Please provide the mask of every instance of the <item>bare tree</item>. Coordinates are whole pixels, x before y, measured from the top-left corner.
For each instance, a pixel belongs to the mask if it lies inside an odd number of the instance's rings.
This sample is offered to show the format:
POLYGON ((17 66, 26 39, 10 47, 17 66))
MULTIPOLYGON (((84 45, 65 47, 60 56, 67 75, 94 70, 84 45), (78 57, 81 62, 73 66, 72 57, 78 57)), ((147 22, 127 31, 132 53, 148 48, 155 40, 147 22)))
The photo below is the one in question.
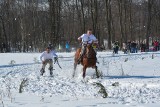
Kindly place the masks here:
POLYGON ((108 29, 107 32, 108 30, 108 45, 109 49, 111 49, 111 45, 112 31, 111 33, 112 29, 112 21, 111 8, 111 0, 106 0, 106 7, 107 19, 107 23, 108 27, 107 25, 108 29))
POLYGON ((148 14, 147 21, 148 19, 147 25, 146 38, 146 45, 148 50, 149 48, 149 37, 151 34, 151 28, 152 14, 152 10, 153 6, 152 8, 154 1, 155 0, 148 0, 148 14))
POLYGON ((111 43, 117 39, 122 45, 122 42, 126 42, 129 40, 135 40, 140 42, 146 40, 148 49, 149 47, 149 38, 152 34, 152 39, 156 39, 160 38, 160 29, 159 31, 160 23, 160 16, 159 12, 160 8, 160 0, 138 0, 140 1, 132 0, 78 0, 1 0, 0 5, 0 43, 6 43, 6 51, 22 51, 26 52, 37 51, 42 51, 49 43, 53 44, 56 49, 59 44, 63 47, 66 41, 70 41, 72 46, 78 46, 77 39, 81 34, 86 32, 86 29, 91 28, 93 29, 95 35, 98 39, 100 44, 103 44, 103 40, 106 39, 108 40, 108 46, 111 50, 111 43))

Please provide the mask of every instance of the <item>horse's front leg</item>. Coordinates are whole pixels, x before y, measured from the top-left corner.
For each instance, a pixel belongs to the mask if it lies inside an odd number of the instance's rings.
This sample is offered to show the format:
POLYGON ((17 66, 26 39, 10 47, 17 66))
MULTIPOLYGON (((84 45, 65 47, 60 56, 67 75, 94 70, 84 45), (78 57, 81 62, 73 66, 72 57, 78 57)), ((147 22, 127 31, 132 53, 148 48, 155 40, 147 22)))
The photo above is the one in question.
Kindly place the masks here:
POLYGON ((83 69, 83 78, 85 78, 86 72, 86 68, 88 67, 84 66, 83 69))
POLYGON ((72 76, 73 78, 75 76, 76 66, 77 68, 77 63, 75 61, 74 66, 74 68, 72 76))

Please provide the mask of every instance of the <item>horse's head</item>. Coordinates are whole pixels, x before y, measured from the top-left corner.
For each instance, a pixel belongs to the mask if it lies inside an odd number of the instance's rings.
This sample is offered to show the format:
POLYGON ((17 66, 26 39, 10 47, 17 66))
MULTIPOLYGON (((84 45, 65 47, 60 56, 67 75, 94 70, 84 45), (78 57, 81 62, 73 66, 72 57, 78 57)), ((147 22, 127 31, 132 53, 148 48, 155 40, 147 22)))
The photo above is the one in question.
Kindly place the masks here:
POLYGON ((89 58, 93 58, 97 56, 96 55, 95 51, 92 46, 92 44, 88 44, 86 47, 86 53, 89 58))

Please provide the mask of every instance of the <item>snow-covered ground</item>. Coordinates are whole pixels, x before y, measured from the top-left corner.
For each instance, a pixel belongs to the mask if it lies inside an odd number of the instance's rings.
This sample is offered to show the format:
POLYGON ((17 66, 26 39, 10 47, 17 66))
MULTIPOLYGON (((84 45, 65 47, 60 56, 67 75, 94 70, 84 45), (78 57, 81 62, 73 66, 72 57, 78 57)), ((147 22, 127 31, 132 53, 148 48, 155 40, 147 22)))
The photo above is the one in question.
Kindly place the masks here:
POLYGON ((113 56, 111 52, 98 52, 97 56, 100 63, 97 65, 99 71, 103 73, 103 77, 98 79, 94 78, 95 71, 91 68, 87 69, 86 79, 82 79, 82 66, 79 65, 76 71, 76 76, 72 79, 73 67, 74 52, 70 53, 58 53, 59 58, 59 62, 62 68, 61 70, 58 65, 54 63, 54 77, 49 77, 48 64, 46 68, 46 72, 44 76, 40 76, 40 72, 41 64, 39 60, 40 53, 0 53, 0 91, 0 107, 67 107, 65 106, 72 107, 126 107, 159 107, 160 103, 160 52, 145 53, 141 53, 124 55, 123 53, 113 56), (103 98, 99 92, 100 88, 95 86, 94 83, 101 83, 105 88, 108 94, 108 98, 103 98), (19 93, 20 84, 26 80, 22 92, 23 93, 19 93), (116 87, 112 85, 116 83, 116 87))

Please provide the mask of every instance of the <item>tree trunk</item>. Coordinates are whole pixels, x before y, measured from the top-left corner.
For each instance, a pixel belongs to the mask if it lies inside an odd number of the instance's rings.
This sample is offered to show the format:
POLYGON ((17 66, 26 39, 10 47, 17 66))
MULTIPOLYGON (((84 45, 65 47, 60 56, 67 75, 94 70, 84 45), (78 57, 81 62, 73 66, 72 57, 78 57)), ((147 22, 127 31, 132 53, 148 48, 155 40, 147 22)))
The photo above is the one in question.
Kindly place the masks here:
POLYGON ((83 28, 83 32, 85 32, 85 20, 84 11, 83 7, 84 9, 84 0, 80 0, 81 2, 80 1, 81 5, 81 10, 82 16, 83 28))
POLYGON ((132 0, 129 0, 130 4, 129 7, 130 5, 130 10, 129 8, 130 12, 128 13, 130 13, 129 17, 130 25, 129 27, 130 31, 130 37, 131 41, 136 38, 133 37, 133 28, 132 15, 132 0))
POLYGON ((122 8, 123 4, 122 6, 123 1, 122 0, 118 0, 119 12, 119 16, 120 30, 120 44, 122 47, 122 43, 125 41, 123 41, 124 35, 123 24, 123 20, 122 22, 123 18, 123 13, 122 8))
POLYGON ((111 13, 111 0, 106 0, 106 7, 107 19, 107 23, 108 31, 107 29, 108 33, 108 48, 111 49, 111 43, 112 31, 111 33, 112 27, 112 21, 111 16, 112 18, 111 13))
POLYGON ((152 13, 152 8, 154 0, 148 0, 148 20, 147 25, 146 38, 146 48, 149 49, 149 38, 151 34, 151 23, 152 19, 152 15, 151 11, 152 13))

